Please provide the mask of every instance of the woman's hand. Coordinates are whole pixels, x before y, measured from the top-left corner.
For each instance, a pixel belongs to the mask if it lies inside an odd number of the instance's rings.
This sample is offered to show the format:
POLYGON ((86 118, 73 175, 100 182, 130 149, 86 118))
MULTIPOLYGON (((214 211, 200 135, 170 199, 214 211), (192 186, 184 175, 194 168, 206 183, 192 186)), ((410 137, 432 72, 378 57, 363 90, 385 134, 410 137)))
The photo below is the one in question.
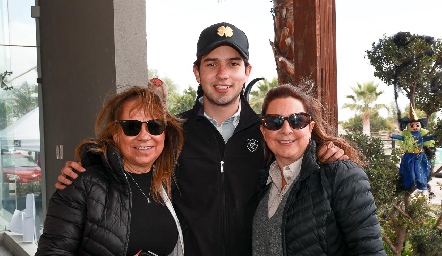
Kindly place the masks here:
POLYGON ((80 172, 82 172, 87 171, 82 167, 81 162, 66 161, 65 166, 61 169, 61 173, 58 177, 58 181, 55 185, 56 188, 62 190, 68 185, 72 184, 72 181, 68 178, 75 179, 78 177, 78 174, 74 172, 74 170, 80 172))

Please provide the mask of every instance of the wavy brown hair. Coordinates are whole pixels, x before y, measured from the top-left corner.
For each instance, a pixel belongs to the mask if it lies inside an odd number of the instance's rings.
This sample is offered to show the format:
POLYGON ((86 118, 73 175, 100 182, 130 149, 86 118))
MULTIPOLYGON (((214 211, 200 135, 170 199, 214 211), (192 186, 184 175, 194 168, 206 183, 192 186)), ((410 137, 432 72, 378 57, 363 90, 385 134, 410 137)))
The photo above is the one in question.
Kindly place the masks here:
MULTIPOLYGON (((335 145, 344 150, 345 154, 353 161, 362 167, 365 163, 361 160, 362 154, 352 146, 345 139, 333 135, 336 131, 327 123, 326 123, 322 117, 324 109, 323 105, 311 95, 306 93, 299 87, 288 84, 284 84, 271 89, 266 94, 262 107, 262 116, 266 115, 269 104, 274 100, 282 98, 293 98, 299 100, 303 105, 307 113, 311 115, 312 119, 315 123, 312 133, 312 138, 318 146, 332 141, 335 145)), ((264 147, 264 152, 266 164, 270 164, 274 157, 273 152, 268 147, 263 139, 264 147)))
POLYGON ((163 185, 169 197, 171 196, 172 179, 175 179, 173 171, 183 146, 184 137, 182 127, 183 120, 172 115, 164 106, 162 101, 158 95, 146 88, 134 86, 127 90, 111 97, 104 105, 97 117, 95 127, 95 132, 96 138, 84 140, 76 147, 76 155, 77 161, 80 161, 81 155, 81 150, 84 144, 91 143, 98 145, 98 149, 91 149, 91 150, 103 152, 106 157, 106 152, 109 147, 113 148, 118 151, 121 156, 121 151, 113 139, 113 135, 116 134, 121 127, 115 121, 120 119, 124 104, 129 101, 135 101, 131 111, 137 109, 144 109, 145 115, 149 115, 153 118, 162 120, 166 123, 164 148, 161 154, 155 162, 155 168, 153 172, 153 176, 151 190, 151 194, 154 200, 160 203, 164 203, 161 196, 163 185))

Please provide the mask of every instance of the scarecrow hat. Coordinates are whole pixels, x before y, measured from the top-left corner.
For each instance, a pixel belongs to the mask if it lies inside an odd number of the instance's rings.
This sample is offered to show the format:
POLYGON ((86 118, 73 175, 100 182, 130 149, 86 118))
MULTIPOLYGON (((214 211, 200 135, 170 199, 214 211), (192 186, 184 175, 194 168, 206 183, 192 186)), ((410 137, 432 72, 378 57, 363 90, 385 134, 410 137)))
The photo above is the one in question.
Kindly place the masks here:
POLYGON ((423 129, 427 124, 427 119, 425 118, 419 118, 416 113, 414 109, 412 104, 410 104, 409 112, 409 116, 400 119, 400 126, 401 130, 404 130, 410 122, 420 122, 423 129))

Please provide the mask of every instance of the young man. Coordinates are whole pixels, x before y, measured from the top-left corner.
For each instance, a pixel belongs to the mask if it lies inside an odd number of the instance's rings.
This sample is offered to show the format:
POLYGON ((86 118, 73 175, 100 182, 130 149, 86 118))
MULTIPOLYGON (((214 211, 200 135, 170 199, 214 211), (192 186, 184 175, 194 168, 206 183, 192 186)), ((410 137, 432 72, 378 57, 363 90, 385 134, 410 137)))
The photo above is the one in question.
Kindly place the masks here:
MULTIPOLYGON (((220 255, 251 255, 252 222, 257 203, 255 199, 258 188, 258 170, 265 168, 262 144, 262 136, 259 128, 261 121, 259 117, 251 108, 242 94, 242 90, 250 75, 252 67, 249 63, 248 40, 245 33, 230 23, 222 22, 208 27, 201 32, 197 45, 197 59, 194 63, 193 71, 203 93, 202 97, 197 100, 193 108, 180 115, 187 120, 184 124, 185 143, 176 168, 177 186, 173 195, 173 200, 180 217, 184 235, 185 255, 194 255, 213 256, 220 255)), ((60 175, 56 187, 61 189, 72 182, 63 175, 75 178, 76 174, 70 169, 83 170, 79 163, 67 162, 60 175)), ((340 148, 323 146, 318 153, 321 159, 332 161, 346 157, 340 148)))

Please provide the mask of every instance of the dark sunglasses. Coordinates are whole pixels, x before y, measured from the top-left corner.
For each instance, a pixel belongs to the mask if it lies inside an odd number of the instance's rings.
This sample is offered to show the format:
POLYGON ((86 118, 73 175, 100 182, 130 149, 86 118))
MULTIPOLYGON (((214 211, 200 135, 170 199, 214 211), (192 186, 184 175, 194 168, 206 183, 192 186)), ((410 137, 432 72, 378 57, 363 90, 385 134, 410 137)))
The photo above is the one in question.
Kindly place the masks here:
POLYGON ((141 121, 137 120, 119 120, 115 121, 118 122, 121 126, 125 135, 128 136, 136 136, 140 133, 142 126, 143 123, 146 123, 148 132, 152 135, 160 135, 165 130, 166 126, 164 122, 158 119, 154 119, 156 120, 141 121))
POLYGON ((298 113, 294 113, 287 117, 285 117, 275 114, 268 114, 263 116, 262 119, 262 125, 268 129, 271 130, 277 130, 281 129, 284 124, 284 121, 287 120, 291 128, 296 129, 302 129, 306 127, 312 120, 310 115, 306 113, 302 112, 298 113))

